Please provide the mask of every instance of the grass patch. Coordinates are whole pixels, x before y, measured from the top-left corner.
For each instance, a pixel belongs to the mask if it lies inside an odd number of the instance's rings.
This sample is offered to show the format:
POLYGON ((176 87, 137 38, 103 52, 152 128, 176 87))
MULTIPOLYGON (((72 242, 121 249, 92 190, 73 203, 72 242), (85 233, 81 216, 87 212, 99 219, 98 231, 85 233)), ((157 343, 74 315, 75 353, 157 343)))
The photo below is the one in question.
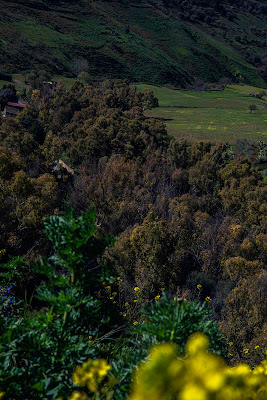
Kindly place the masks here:
POLYGON ((9 84, 14 85, 14 82, 4 81, 5 80, 0 80, 0 89, 5 85, 11 85, 9 84))
POLYGON ((58 82, 62 82, 66 88, 66 89, 70 89, 74 83, 75 83, 77 79, 75 78, 69 78, 57 75, 53 75, 55 76, 52 76, 51 80, 54 81, 58 82))
POLYGON ((213 143, 220 141, 235 143, 237 139, 267 140, 267 101, 249 97, 249 93, 254 92, 258 93, 262 90, 258 87, 235 85, 227 86, 224 91, 217 91, 201 92, 177 90, 151 85, 141 84, 136 86, 139 91, 148 88, 153 90, 155 95, 159 100, 159 107, 146 112, 147 116, 159 118, 164 120, 167 127, 168 133, 178 138, 184 137, 191 142, 202 140, 210 141, 213 143), (255 104, 257 109, 250 114, 249 107, 250 104, 255 104))

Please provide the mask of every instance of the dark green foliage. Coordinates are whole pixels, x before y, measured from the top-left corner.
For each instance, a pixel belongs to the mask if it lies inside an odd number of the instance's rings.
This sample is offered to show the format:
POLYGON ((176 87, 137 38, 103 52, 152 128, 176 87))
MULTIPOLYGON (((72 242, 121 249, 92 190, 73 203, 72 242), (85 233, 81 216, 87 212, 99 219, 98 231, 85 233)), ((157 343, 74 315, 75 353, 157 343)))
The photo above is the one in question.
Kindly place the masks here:
POLYGON ((17 98, 15 86, 13 85, 4 85, 2 89, 0 91, 0 109, 3 109, 5 105, 9 102, 17 102, 17 98))
POLYGON ((0 263, 0 272, 1 286, 6 287, 12 285, 16 288, 17 294, 21 298, 23 298, 25 293, 23 293, 24 285, 24 281, 29 274, 31 270, 27 262, 24 261, 23 257, 12 257, 10 261, 6 263, 0 263))
POLYGON ((41 144, 44 142, 45 136, 44 127, 40 120, 38 118, 38 112, 35 108, 31 107, 27 107, 18 117, 20 121, 22 126, 31 134, 33 135, 33 137, 36 141, 36 142, 41 144))
POLYGON ((36 274, 43 276, 43 281, 37 290, 36 297, 40 301, 41 309, 25 314, 18 301, 14 306, 11 313, 1 315, 0 328, 1 352, 0 390, 5 391, 8 398, 13 400, 22 398, 37 399, 51 399, 61 395, 68 395, 72 388, 71 376, 77 364, 84 361, 90 357, 99 355, 98 351, 91 346, 89 336, 100 337, 116 326, 116 318, 110 323, 112 316, 112 311, 110 307, 104 306, 99 297, 101 269, 96 260, 113 242, 113 239, 96 237, 95 218, 95 212, 91 211, 76 219, 70 209, 66 215, 51 217, 45 224, 47 237, 54 243, 55 255, 48 260, 43 259, 35 262, 33 268, 36 274))
POLYGON ((153 301, 150 305, 140 312, 145 320, 136 328, 137 340, 144 349, 149 349, 151 345, 158 343, 171 342, 177 344, 181 354, 184 354, 186 343, 190 335, 196 332, 202 332, 208 336, 210 343, 210 351, 216 354, 222 355, 226 355, 225 341, 222 337, 222 333, 219 330, 217 322, 211 319, 211 310, 207 307, 205 303, 201 303, 196 301, 189 302, 182 299, 171 299, 165 291, 159 300, 153 301))
POLYGON ((196 301, 190 302, 183 300, 172 300, 165 291, 159 300, 153 301, 141 311, 141 318, 143 321, 134 328, 130 328, 127 336, 112 349, 112 356, 109 355, 113 373, 118 380, 118 384, 115 387, 115 398, 119 400, 125 398, 124 393, 128 392, 131 381, 131 376, 137 365, 147 357, 150 347, 159 343, 171 342, 177 344, 181 356, 184 356, 186 343, 190 335, 196 332, 201 332, 207 335, 210 342, 210 346, 209 350, 214 353, 222 356, 226 356, 226 342, 218 328, 218 323, 211 318, 211 311, 206 305, 196 301))
POLYGON ((0 80, 9 81, 7 82, 12 82, 12 75, 7 73, 0 70, 0 80))

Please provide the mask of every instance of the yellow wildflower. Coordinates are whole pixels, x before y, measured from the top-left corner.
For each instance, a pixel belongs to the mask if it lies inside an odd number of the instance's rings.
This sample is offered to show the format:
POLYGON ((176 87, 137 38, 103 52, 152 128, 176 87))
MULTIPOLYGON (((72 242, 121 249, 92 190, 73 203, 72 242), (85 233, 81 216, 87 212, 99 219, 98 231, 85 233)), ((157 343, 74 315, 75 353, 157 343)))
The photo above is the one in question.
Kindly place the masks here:
POLYGON ((199 291, 202 287, 202 285, 200 284, 199 285, 198 283, 197 288, 199 291))
POLYGON ((229 342, 228 345, 231 346, 233 345, 233 342, 229 342))
POLYGON ((158 296, 155 296, 155 300, 159 300, 161 296, 160 295, 156 295, 158 296))
POLYGON ((111 286, 106 286, 106 289, 109 290, 111 289, 111 286))
POLYGON ((205 390, 204 389, 196 385, 192 384, 188 384, 184 389, 182 393, 181 394, 181 400, 205 400, 207 399, 205 390))
MULTIPOLYGON (((104 359, 98 359, 94 360, 90 359, 88 361, 77 367, 74 373, 72 378, 74 383, 79 386, 86 386, 87 384, 88 389, 92 392, 96 392, 98 388, 98 384, 101 383, 104 378, 107 374, 111 367, 104 359)), ((73 400, 77 400, 74 397, 73 400)))
POLYGON ((135 292, 140 291, 140 288, 139 287, 135 287, 134 290, 135 292))
POLYGON ((128 307, 129 305, 129 303, 127 301, 125 304, 125 307, 128 307))
POLYGON ((255 349, 258 349, 259 347, 259 345, 255 346, 255 349))
POLYGON ((208 302, 210 302, 212 300, 210 296, 208 296, 204 299, 208 302))
POLYGON ((133 324, 134 325, 136 326, 138 323, 137 321, 134 321, 133 324))
POLYGON ((86 394, 87 393, 82 392, 74 391, 68 399, 69 400, 87 400, 88 398, 86 394))
POLYGON ((137 301, 137 299, 134 299, 133 302, 136 303, 137 301))
POLYGON ((209 344, 207 337, 200 333, 196 333, 192 335, 191 336, 188 340, 187 345, 187 350, 190 355, 193 355, 199 352, 204 351, 208 348, 209 344))
POLYGON ((89 339, 89 340, 93 340, 91 339, 93 338, 90 334, 89 339))
POLYGON ((244 350, 243 348, 243 352, 246 354, 248 354, 249 350, 250 349, 245 348, 244 350))

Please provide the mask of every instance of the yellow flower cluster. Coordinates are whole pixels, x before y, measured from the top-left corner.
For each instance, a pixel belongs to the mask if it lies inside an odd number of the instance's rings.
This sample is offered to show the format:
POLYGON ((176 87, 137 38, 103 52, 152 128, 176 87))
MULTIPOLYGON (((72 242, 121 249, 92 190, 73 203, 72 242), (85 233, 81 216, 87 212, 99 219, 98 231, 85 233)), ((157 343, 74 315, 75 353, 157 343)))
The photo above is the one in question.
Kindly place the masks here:
POLYGON ((83 392, 74 391, 68 399, 69 400, 87 400, 88 398, 87 394, 83 392))
POLYGON ((227 366, 221 358, 207 351, 209 344, 208 340, 204 335, 197 333, 190 338, 187 344, 187 357, 183 359, 177 357, 177 348, 172 344, 165 343, 152 348, 148 361, 142 364, 136 374, 131 395, 128 400, 167 400, 171 399, 176 400, 262 400, 267 399, 267 360, 263 362, 252 371, 246 364, 241 364, 234 368, 227 366))
POLYGON ((82 387, 87 386, 91 392, 95 392, 98 390, 98 386, 103 380, 106 376, 111 367, 106 360, 102 359, 98 359, 94 360, 90 359, 88 361, 77 367, 74 373, 72 378, 74 383, 78 386, 82 387))

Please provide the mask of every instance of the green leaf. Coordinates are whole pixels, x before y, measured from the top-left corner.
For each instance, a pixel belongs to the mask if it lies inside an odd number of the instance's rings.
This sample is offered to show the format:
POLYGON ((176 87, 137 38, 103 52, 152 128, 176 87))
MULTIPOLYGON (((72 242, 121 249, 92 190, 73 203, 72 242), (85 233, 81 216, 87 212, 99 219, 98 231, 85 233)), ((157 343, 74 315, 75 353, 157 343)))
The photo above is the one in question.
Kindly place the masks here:
POLYGON ((33 388, 40 392, 42 392, 45 388, 45 383, 44 381, 40 381, 31 387, 33 387, 33 388))

